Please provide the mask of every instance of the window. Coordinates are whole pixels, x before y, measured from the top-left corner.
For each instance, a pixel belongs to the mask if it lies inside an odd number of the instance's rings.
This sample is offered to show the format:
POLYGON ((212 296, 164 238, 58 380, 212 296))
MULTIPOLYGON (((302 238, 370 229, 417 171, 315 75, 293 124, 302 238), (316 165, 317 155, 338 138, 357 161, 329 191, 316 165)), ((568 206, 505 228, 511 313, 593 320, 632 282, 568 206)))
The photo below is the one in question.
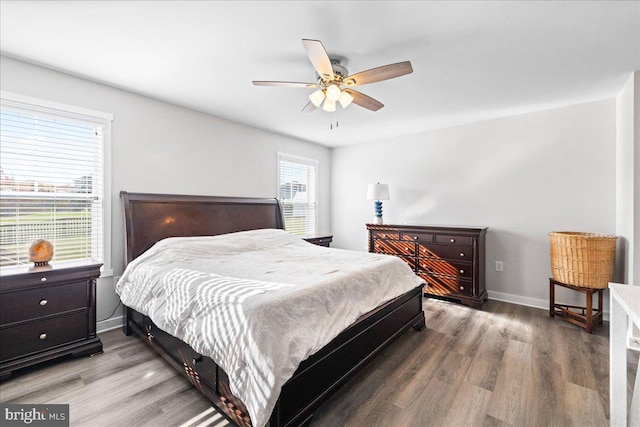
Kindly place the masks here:
POLYGON ((317 171, 318 161, 285 154, 278 152, 278 183, 279 193, 278 197, 282 206, 286 230, 292 234, 301 235, 316 235, 317 223, 316 215, 317 209, 317 171))
POLYGON ((105 194, 110 194, 110 188, 105 188, 105 159, 108 155, 111 115, 2 92, 0 110, 0 268, 3 273, 14 267, 30 263, 28 249, 34 240, 43 239, 50 241, 55 248, 52 263, 79 262, 91 261, 105 264, 105 269, 110 275, 110 252, 109 239, 104 238, 110 223, 104 219, 110 208, 105 194))

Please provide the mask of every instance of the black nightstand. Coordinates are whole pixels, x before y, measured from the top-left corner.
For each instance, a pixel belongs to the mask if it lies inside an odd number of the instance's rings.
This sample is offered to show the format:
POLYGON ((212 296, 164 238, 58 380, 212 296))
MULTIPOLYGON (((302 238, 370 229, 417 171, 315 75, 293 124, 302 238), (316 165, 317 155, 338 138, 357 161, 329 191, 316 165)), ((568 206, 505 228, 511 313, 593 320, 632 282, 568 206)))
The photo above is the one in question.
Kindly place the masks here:
POLYGON ((96 281, 100 274, 101 263, 68 267, 35 268, 31 271, 24 269, 13 274, 3 275, 0 280, 0 379, 8 377, 14 370, 69 354, 76 356, 93 354, 102 352, 102 344, 96 333, 96 281))
POLYGON ((332 235, 317 235, 315 236, 307 236, 303 237, 303 239, 309 242, 320 246, 329 247, 333 237, 332 235))

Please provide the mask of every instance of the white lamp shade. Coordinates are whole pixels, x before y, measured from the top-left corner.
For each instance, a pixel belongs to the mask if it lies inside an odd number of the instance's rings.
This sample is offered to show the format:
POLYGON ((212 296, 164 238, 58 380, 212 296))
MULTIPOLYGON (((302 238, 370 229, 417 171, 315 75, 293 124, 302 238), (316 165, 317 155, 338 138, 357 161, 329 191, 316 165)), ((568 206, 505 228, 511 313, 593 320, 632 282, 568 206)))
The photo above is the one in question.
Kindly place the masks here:
POLYGON ((341 94, 341 90, 338 86, 334 84, 330 84, 326 89, 326 98, 330 100, 335 103, 339 98, 341 94))
POLYGON ((325 98, 325 95, 323 90, 318 90, 309 95, 309 97, 310 101, 318 108, 325 98))
POLYGON ((342 106, 344 108, 345 108, 353 101, 354 97, 345 91, 342 91, 338 100, 342 106))
POLYGON ((324 102, 323 107, 322 109, 327 112, 335 112, 336 110, 336 102, 331 100, 327 97, 324 102))
POLYGON ((368 184, 367 197, 368 200, 389 200, 389 188, 388 184, 382 184, 379 183, 375 184, 368 184))

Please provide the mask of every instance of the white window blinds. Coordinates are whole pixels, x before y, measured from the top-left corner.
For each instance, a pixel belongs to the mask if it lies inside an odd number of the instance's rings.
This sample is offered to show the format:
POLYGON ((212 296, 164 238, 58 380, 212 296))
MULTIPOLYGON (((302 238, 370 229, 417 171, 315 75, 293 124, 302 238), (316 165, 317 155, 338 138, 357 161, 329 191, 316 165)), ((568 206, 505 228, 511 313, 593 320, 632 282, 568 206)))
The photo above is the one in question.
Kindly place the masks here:
POLYGON ((74 112, 2 98, 0 114, 0 269, 29 263, 28 247, 37 239, 49 240, 54 246, 53 263, 64 261, 104 261, 104 208, 104 178, 103 161, 105 128, 108 124, 106 118, 94 117, 74 112))
POLYGON ((278 197, 282 206, 285 223, 285 229, 290 233, 303 236, 316 234, 317 222, 317 171, 318 161, 279 153, 278 158, 278 179, 279 193, 278 197))

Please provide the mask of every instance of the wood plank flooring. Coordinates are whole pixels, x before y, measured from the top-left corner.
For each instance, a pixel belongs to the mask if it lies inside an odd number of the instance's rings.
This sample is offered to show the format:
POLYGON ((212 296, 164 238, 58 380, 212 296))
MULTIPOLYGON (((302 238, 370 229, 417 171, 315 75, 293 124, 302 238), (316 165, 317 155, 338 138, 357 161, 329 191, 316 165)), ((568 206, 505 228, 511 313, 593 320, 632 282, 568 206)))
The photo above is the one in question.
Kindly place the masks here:
MULTIPOLYGON (((425 300, 424 306, 428 329, 421 332, 408 331, 344 386, 316 412, 311 427, 360 426, 364 427, 415 426, 608 426, 608 325, 596 327, 592 335, 560 319, 550 319, 547 311, 489 300, 482 311, 438 300, 425 300)), ((140 339, 123 335, 119 329, 100 334, 105 354, 77 359, 65 359, 21 371, 0 385, 0 403, 69 403, 71 426, 209 426, 220 427, 229 425, 188 382, 175 372, 140 339)), ((638 354, 629 351, 629 372, 633 374, 637 368, 638 354)))

